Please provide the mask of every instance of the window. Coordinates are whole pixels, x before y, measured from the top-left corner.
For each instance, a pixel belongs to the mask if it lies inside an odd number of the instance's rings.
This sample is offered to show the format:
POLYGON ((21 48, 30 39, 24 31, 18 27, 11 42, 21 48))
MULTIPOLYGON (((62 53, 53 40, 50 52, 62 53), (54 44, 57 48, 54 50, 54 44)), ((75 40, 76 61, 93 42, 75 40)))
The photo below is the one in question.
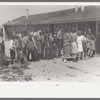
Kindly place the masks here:
POLYGON ((85 30, 85 23, 78 23, 78 30, 83 31, 85 30))
POLYGON ((69 23, 69 29, 71 32, 74 28, 75 30, 77 26, 76 27, 76 23, 69 23))

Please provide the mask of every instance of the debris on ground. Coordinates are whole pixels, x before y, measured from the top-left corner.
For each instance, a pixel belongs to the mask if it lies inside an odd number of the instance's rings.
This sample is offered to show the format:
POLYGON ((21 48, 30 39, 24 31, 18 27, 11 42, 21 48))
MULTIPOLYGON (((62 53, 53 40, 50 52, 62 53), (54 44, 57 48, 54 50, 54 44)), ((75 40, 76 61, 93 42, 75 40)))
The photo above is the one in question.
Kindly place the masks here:
POLYGON ((9 67, 3 66, 0 68, 0 77, 2 80, 3 81, 28 81, 32 80, 31 76, 32 78, 32 75, 26 75, 24 74, 24 70, 26 70, 29 64, 29 63, 26 62, 25 64, 22 65, 24 66, 16 64, 14 65, 10 65, 9 67))

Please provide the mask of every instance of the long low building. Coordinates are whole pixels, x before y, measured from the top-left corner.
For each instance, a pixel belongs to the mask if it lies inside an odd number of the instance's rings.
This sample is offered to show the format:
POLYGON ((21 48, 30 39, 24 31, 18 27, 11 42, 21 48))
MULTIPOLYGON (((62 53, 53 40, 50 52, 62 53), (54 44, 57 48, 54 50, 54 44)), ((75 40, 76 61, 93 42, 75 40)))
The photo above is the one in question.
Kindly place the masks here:
POLYGON ((11 35, 15 33, 13 32, 20 32, 24 30, 26 26, 28 27, 29 31, 34 31, 32 30, 38 29, 49 30, 54 33, 54 32, 56 33, 59 29, 60 28, 69 28, 67 29, 72 30, 74 27, 76 30, 87 31, 89 29, 91 29, 92 32, 95 36, 97 41, 96 42, 96 52, 99 53, 100 53, 100 6, 86 6, 84 7, 82 6, 78 8, 78 6, 74 7, 76 8, 70 9, 59 11, 47 13, 39 14, 27 16, 23 16, 8 22, 4 24, 4 28, 7 36, 8 36, 9 39, 11 35))

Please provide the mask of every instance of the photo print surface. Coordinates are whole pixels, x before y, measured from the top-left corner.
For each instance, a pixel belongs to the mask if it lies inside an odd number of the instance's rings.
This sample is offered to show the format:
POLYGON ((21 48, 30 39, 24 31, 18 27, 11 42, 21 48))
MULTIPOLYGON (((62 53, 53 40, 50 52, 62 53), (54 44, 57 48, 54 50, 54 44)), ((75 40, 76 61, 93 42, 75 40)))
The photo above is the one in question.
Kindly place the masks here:
POLYGON ((100 82, 100 60, 99 56, 100 50, 100 44, 99 46, 100 40, 100 5, 83 5, 79 4, 71 5, 50 4, 46 5, 47 4, 40 4, 42 3, 35 5, 34 3, 30 5, 26 4, 14 5, 16 4, 9 5, 5 4, 1 5, 0 3, 0 82, 100 82))

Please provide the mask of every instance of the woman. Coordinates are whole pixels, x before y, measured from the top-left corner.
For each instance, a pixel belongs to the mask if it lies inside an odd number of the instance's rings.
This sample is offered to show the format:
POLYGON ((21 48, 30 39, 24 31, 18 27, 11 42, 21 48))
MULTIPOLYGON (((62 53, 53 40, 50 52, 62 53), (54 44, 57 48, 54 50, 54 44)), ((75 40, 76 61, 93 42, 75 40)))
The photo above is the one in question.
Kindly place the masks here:
POLYGON ((63 34, 63 39, 62 37, 63 43, 63 50, 62 48, 63 52, 63 57, 62 57, 64 62, 68 61, 66 59, 68 56, 69 58, 70 50, 70 42, 69 37, 70 37, 69 33, 65 30, 65 32, 63 34))
POLYGON ((72 54, 75 60, 76 61, 77 61, 78 51, 77 38, 77 34, 75 30, 72 30, 74 31, 70 34, 71 38, 72 51, 72 54))
POLYGON ((81 35, 81 31, 78 31, 77 41, 78 47, 78 54, 79 60, 83 58, 82 54, 83 56, 83 44, 82 46, 83 36, 81 35))

